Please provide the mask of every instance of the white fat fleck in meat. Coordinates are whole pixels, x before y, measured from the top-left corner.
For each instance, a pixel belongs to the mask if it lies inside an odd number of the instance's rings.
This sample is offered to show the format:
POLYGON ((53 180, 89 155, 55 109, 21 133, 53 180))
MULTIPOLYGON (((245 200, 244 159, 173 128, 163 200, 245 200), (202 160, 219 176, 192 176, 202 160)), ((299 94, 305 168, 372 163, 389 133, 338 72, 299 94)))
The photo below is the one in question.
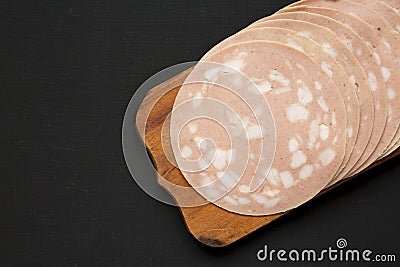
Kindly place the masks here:
POLYGON ((241 197, 240 197, 237 199, 240 204, 245 205, 249 204, 251 201, 249 199, 241 197))
POLYGON ((381 107, 381 105, 378 101, 378 104, 377 102, 375 107, 377 111, 379 111, 381 107))
POLYGON ((238 202, 236 200, 229 196, 225 196, 223 199, 227 202, 233 205, 238 205, 238 202))
POLYGON ((299 36, 308 37, 310 36, 310 32, 306 31, 302 31, 298 32, 298 34, 299 36))
POLYGON ((183 158, 187 159, 188 158, 193 154, 193 150, 189 147, 187 146, 185 146, 182 148, 182 152, 181 150, 183 158))
POLYGON ((376 76, 371 72, 369 72, 368 75, 368 83, 371 89, 371 90, 375 92, 378 89, 377 80, 376 76))
POLYGON ((262 138, 262 131, 259 125, 253 125, 248 127, 247 128, 247 135, 250 141, 251 140, 258 139, 262 138))
POLYGON ((328 115, 330 114, 325 113, 323 119, 324 122, 327 122, 328 121, 330 116, 328 115))
POLYGON ((374 57, 375 60, 378 65, 381 65, 381 61, 380 57, 378 53, 375 52, 373 53, 374 57))
POLYGON ((334 111, 331 116, 332 116, 332 126, 336 127, 336 114, 334 111))
POLYGON ((331 78, 333 77, 333 73, 331 69, 330 69, 328 64, 324 61, 321 63, 321 67, 324 72, 331 78))
POLYGON ((206 194, 209 196, 210 196, 211 199, 213 199, 221 197, 221 194, 219 190, 215 188, 209 188, 206 190, 206 194))
POLYGON ((334 58, 336 58, 337 55, 335 51, 332 46, 328 43, 325 43, 325 42, 321 45, 323 46, 323 50, 328 54, 334 58))
POLYGON ((348 39, 346 39, 342 41, 352 53, 354 53, 354 49, 353 47, 352 40, 348 39))
POLYGON ((297 103, 296 104, 292 104, 290 107, 286 108, 286 115, 289 121, 293 123, 296 123, 301 120, 305 120, 307 119, 309 115, 309 111, 303 106, 297 103))
POLYGON ((215 158, 213 163, 212 164, 215 168, 219 170, 223 170, 226 166, 227 156, 225 151, 221 149, 217 148, 215 151, 215 158))
POLYGON ((208 70, 204 73, 204 77, 207 81, 214 82, 218 79, 220 70, 222 69, 220 68, 213 68, 208 70))
POLYGON ((293 186, 294 184, 294 180, 292 175, 291 172, 287 171, 285 171, 280 173, 280 177, 283 185, 285 188, 289 188, 293 186))
POLYGON ((287 44, 288 46, 293 48, 302 52, 304 52, 304 51, 303 47, 299 45, 293 41, 291 41, 287 42, 287 44))
POLYGON ((192 123, 189 125, 189 129, 190 133, 192 133, 193 134, 197 132, 197 128, 196 124, 192 123))
POLYGON ((323 90, 322 89, 322 85, 317 81, 315 81, 315 88, 319 91, 323 90))
POLYGON ((352 138, 353 134, 353 128, 351 127, 350 126, 347 130, 347 134, 348 138, 352 138))
POLYGON ((238 189, 240 190, 238 191, 245 194, 249 193, 250 190, 248 186, 244 185, 240 185, 238 189))
POLYGON ((296 63, 296 67, 303 71, 304 73, 305 71, 305 67, 302 65, 298 63, 296 63))
POLYGON ((314 170, 314 166, 312 165, 306 165, 304 166, 303 166, 301 170, 299 172, 299 178, 303 180, 307 179, 307 178, 311 177, 312 174, 314 170))
POLYGON ((307 162, 307 158, 303 151, 299 150, 295 152, 294 152, 292 156, 291 167, 292 169, 296 169, 298 168, 307 162))
POLYGON ((356 82, 355 76, 353 75, 352 75, 349 77, 351 82, 353 83, 351 84, 355 84, 356 82))
POLYGON ((265 202, 264 203, 264 207, 267 209, 274 207, 280 200, 280 198, 276 197, 278 198, 275 198, 268 200, 265 202))
POLYGON ((290 87, 281 87, 279 88, 274 90, 275 94, 279 95, 282 94, 287 93, 292 91, 292 88, 290 87))
POLYGON ((292 153, 298 150, 299 144, 297 140, 293 138, 289 140, 289 151, 292 153))
POLYGON ((258 86, 262 93, 264 93, 268 92, 272 90, 272 87, 269 81, 264 81, 259 84, 258 85, 258 86))
POLYGON ((329 127, 327 125, 323 124, 321 124, 319 128, 320 128, 320 136, 321 140, 325 140, 328 139, 329 135, 329 127))
POLYGON ((196 110, 200 105, 202 100, 202 94, 201 92, 197 92, 195 95, 195 96, 193 100, 193 106, 196 110))
POLYGON ((337 135, 334 137, 333 144, 336 144, 338 140, 338 136, 337 135))
POLYGON ((272 198, 276 196, 280 193, 280 190, 276 189, 272 189, 266 188, 263 190, 263 194, 270 198, 272 198))
POLYGON ((324 112, 328 112, 329 110, 329 109, 323 97, 321 96, 320 96, 317 101, 317 102, 320 107, 324 112))
POLYGON ((250 159, 254 159, 255 158, 255 154, 254 153, 250 153, 249 156, 250 159))
POLYGON ((319 125, 320 121, 319 119, 315 119, 310 123, 309 136, 308 146, 311 150, 312 149, 317 141, 317 139, 320 133, 319 129, 319 125))
POLYGON ((298 98, 300 103, 305 106, 310 103, 313 99, 313 96, 311 92, 307 86, 303 84, 303 86, 298 89, 298 98))
POLYGON ((251 196, 257 203, 262 204, 266 203, 268 200, 260 195, 256 194, 251 194, 251 196))
POLYGON ((244 65, 244 60, 242 59, 234 59, 230 60, 224 63, 224 65, 229 67, 235 70, 240 71, 241 71, 245 64, 244 65))
POLYGON ((395 91, 391 88, 388 88, 387 90, 388 98, 389 100, 393 100, 394 99, 396 95, 395 91))
POLYGON ((320 165, 319 163, 315 163, 314 166, 315 169, 318 170, 322 167, 320 165))
POLYGON ((279 181, 280 182, 278 173, 277 169, 273 168, 269 171, 269 172, 267 176, 267 180, 273 185, 279 185, 279 181))
POLYGON ((391 75, 391 73, 389 69, 385 67, 381 67, 381 71, 384 78, 384 80, 386 83, 389 79, 391 75))
POLYGON ((283 74, 276 70, 271 70, 269 75, 269 79, 273 81, 276 81, 280 83, 284 86, 286 87, 289 86, 290 82, 289 80, 285 78, 283 74))
POLYGON ((329 148, 325 150, 319 155, 319 159, 324 167, 330 164, 335 158, 336 154, 334 150, 330 148, 329 148))
POLYGON ((359 47, 356 52, 356 55, 360 57, 362 55, 362 51, 359 47))
POLYGON ((388 41, 384 38, 382 38, 382 41, 388 51, 389 50, 391 53, 392 49, 392 48, 388 41))
MULTIPOLYGON (((399 32, 400 31, 400 24, 396 26, 396 28, 399 32)), ((400 14, 400 12, 397 13, 400 14)))

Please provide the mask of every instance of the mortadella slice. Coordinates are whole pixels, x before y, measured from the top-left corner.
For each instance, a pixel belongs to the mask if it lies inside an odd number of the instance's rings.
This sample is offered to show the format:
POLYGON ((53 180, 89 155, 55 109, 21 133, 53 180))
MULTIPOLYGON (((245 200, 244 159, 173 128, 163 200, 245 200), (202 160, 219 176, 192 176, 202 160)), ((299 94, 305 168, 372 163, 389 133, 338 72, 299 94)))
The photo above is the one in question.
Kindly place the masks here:
MULTIPOLYGON (((347 117, 345 104, 340 93, 331 80, 327 78, 321 66, 303 53, 288 46, 279 43, 266 41, 250 41, 229 46, 208 57, 207 61, 233 67, 245 75, 256 84, 260 91, 254 91, 254 87, 248 87, 249 91, 262 94, 259 100, 268 102, 275 122, 276 136, 276 151, 270 169, 266 169, 266 178, 260 187, 254 191, 249 190, 249 184, 253 177, 255 161, 251 154, 243 176, 233 173, 224 173, 227 164, 245 155, 238 153, 234 156, 227 152, 230 146, 229 138, 221 138, 227 133, 216 126, 212 127, 212 120, 195 118, 190 124, 196 123, 196 126, 190 125, 180 131, 179 144, 186 147, 185 157, 195 161, 196 156, 189 152, 201 150, 198 140, 207 139, 209 135, 214 137, 217 163, 205 166, 198 172, 182 172, 184 176, 197 192, 207 199, 212 199, 215 205, 232 212, 248 215, 268 215, 282 212, 295 208, 317 195, 330 181, 339 168, 345 154, 347 117), (227 194, 221 195, 227 187, 231 188, 227 194), (202 186, 205 190, 199 190, 197 186, 202 186), (316 140, 310 144, 309 140, 316 140)), ((194 109, 206 110, 213 109, 207 103, 206 99, 213 99, 226 103, 241 117, 242 124, 253 138, 250 142, 251 150, 259 146, 258 141, 268 138, 268 133, 253 134, 255 120, 242 118, 248 111, 237 95, 215 85, 216 80, 230 73, 225 68, 209 70, 205 77, 215 83, 208 85, 184 84, 177 95, 171 118, 171 129, 180 125, 179 120, 182 115, 174 108, 191 100, 196 100, 194 109)), ((242 89, 247 86, 236 80, 242 89)), ((177 156, 178 167, 183 164, 177 156)), ((223 114, 223 110, 213 110, 219 114, 223 114)), ((177 155, 180 151, 175 149, 173 154, 177 155)), ((232 119, 228 115, 226 120, 232 119)), ((202 151, 206 154, 211 151, 202 151)))

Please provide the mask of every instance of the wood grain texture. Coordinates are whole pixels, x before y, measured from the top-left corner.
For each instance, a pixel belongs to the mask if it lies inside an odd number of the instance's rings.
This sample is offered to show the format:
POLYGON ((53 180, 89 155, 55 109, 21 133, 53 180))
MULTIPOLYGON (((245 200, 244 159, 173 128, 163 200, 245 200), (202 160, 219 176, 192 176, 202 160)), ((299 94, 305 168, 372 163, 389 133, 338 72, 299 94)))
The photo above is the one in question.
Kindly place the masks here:
MULTIPOLYGON (((183 203, 185 199, 190 198, 190 199, 200 197, 193 188, 186 195, 177 194, 168 182, 182 186, 190 187, 178 168, 174 167, 168 160, 165 154, 172 153, 170 145, 168 128, 169 123, 168 116, 172 109, 175 98, 181 85, 192 69, 189 69, 161 84, 151 90, 144 100, 138 111, 136 118, 136 124, 140 135, 149 153, 158 172, 158 182, 162 186, 171 194, 178 204, 183 203)), ((240 215, 226 211, 210 203, 204 206, 185 208, 187 207, 179 207, 188 230, 195 238, 205 245, 213 247, 222 247, 230 244, 281 217, 289 212, 268 216, 261 216, 257 217, 240 215)), ((397 151, 370 166, 366 171, 400 154, 400 148, 397 151)), ((338 183, 322 191, 318 196, 338 186, 357 176, 355 176, 338 183)))

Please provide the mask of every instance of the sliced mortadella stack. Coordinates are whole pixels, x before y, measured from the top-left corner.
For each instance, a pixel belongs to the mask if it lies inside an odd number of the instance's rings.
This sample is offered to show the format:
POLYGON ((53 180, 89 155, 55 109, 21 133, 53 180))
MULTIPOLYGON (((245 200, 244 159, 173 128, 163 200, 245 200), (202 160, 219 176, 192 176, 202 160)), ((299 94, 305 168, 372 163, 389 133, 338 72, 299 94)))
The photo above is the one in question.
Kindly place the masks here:
MULTIPOLYGON (((244 174, 238 179, 238 174, 230 173, 224 174, 225 164, 212 164, 203 168, 198 172, 182 172, 184 176, 197 192, 221 208, 240 214, 253 215, 267 215, 283 212, 297 207, 317 195, 330 181, 339 168, 345 155, 347 117, 345 105, 341 95, 332 80, 328 78, 321 66, 303 53, 283 44, 265 41, 250 41, 229 46, 209 56, 206 61, 233 66, 256 84, 262 96, 257 98, 262 102, 267 101, 275 122, 276 136, 276 148, 270 169, 266 166, 265 181, 254 191, 250 190, 249 186, 253 178, 256 160, 250 155, 244 174), (205 184, 210 186, 204 190, 198 190, 197 186, 205 184), (223 195, 224 190, 234 185, 227 194, 223 195), (316 140, 311 145, 308 140, 316 140)), ((195 109, 211 109, 204 100, 213 99, 226 103, 235 111, 245 128, 254 126, 255 121, 244 118, 246 105, 239 104, 240 98, 235 94, 213 84, 201 87, 191 84, 184 84, 177 95, 174 108, 182 103, 198 98, 203 100, 195 105, 195 109)), ((207 134, 223 136, 225 132, 218 133, 219 128, 205 125, 211 121, 204 119, 195 119, 190 123, 196 123, 196 127, 188 126, 189 130, 182 129, 179 139, 179 145, 187 147, 186 151, 195 151, 200 149, 195 140, 207 138, 207 134)), ((228 151, 230 145, 227 139, 213 140, 217 151, 228 151)), ((229 71, 215 69, 206 75, 214 82, 229 71)), ((171 118, 171 128, 179 124, 180 115, 174 109, 171 118)), ((267 138, 268 134, 256 135, 256 140, 251 140, 250 145, 260 139, 267 138)), ((236 156, 228 159, 242 157, 244 153, 236 153, 236 156)), ((254 91, 252 86, 247 90, 254 91)), ((216 113, 221 113, 221 110, 215 110, 216 113)), ((244 84, 240 88, 246 88, 244 84)))
MULTIPOLYGON (((375 108, 387 111, 387 119, 384 131, 377 146, 371 155, 365 162, 361 161, 350 171, 349 175, 351 176, 363 170, 382 156, 394 138, 397 131, 400 120, 400 95, 397 89, 400 79, 400 69, 398 64, 400 52, 398 33, 391 29, 390 25, 377 13, 359 4, 346 0, 334 1, 336 2, 321 0, 304 0, 291 6, 299 5, 298 8, 303 9, 302 5, 306 5, 304 9, 323 15, 344 23, 361 36, 374 53, 373 55, 379 65, 379 69, 384 77, 386 82, 386 97, 388 101, 388 107, 378 106, 375 108), (311 7, 318 7, 314 9, 311 7)), ((291 8, 287 8, 282 11, 288 10, 290 13, 291 8)))
MULTIPOLYGON (((383 2, 376 0, 352 0, 352 1, 363 5, 373 10, 381 15, 390 25, 392 30, 397 32, 397 36, 400 31, 400 14, 395 9, 388 5, 383 2)), ((390 154, 399 147, 400 133, 400 128, 398 128, 395 136, 388 148, 385 151, 382 157, 386 156, 390 154)), ((400 83, 396 89, 399 94, 400 83)))
MULTIPOLYGON (((354 165, 358 162, 370 139, 373 127, 374 119, 374 102, 370 86, 369 88, 367 75, 355 56, 352 53, 344 44, 340 42, 337 35, 329 29, 304 21, 284 19, 273 19, 283 17, 287 14, 279 14, 270 18, 272 19, 251 26, 247 29, 255 28, 272 27, 278 27, 295 30, 300 35, 305 36, 322 45, 327 52, 337 60, 341 64, 356 87, 356 92, 358 96, 360 108, 360 126, 352 152, 342 171, 337 174, 332 182, 333 183, 343 178, 354 165)), ((352 135, 351 131, 349 134, 352 135)))
MULTIPOLYGON (((202 59, 205 60, 222 49, 231 45, 246 41, 263 40, 281 43, 289 46, 304 53, 320 65, 325 74, 327 79, 332 79, 342 96, 345 102, 348 119, 347 131, 346 154, 339 171, 343 170, 348 163, 356 141, 359 130, 360 120, 360 106, 356 92, 356 86, 346 73, 345 69, 335 59, 337 53, 333 47, 328 47, 326 42, 324 47, 304 36, 298 34, 298 32, 282 28, 266 27, 267 28, 247 29, 242 31, 221 42, 208 52, 202 59)), ((315 140, 308 140, 310 144, 315 143, 315 140)), ((323 136, 320 138, 327 138, 327 136, 323 136)), ((373 129, 371 124, 370 132, 373 129)))
MULTIPOLYGON (((387 101, 386 84, 377 62, 374 58, 374 53, 371 48, 367 46, 363 40, 358 34, 343 23, 326 16, 320 15, 316 13, 300 11, 303 9, 310 11, 315 9, 319 12, 326 11, 326 12, 331 11, 326 9, 307 7, 298 7, 290 9, 294 11, 293 12, 282 13, 269 17, 270 20, 281 19, 290 19, 304 21, 319 25, 327 28, 333 31, 339 39, 357 58, 367 74, 369 87, 373 96, 375 113, 374 114, 374 128, 373 126, 371 137, 361 157, 358 162, 364 162, 368 159, 380 142, 380 140, 386 124, 387 113, 378 111, 387 108, 387 101), (294 10, 301 9, 299 12, 294 10)), ((266 20, 266 19, 257 22, 249 27, 261 27, 266 20)))

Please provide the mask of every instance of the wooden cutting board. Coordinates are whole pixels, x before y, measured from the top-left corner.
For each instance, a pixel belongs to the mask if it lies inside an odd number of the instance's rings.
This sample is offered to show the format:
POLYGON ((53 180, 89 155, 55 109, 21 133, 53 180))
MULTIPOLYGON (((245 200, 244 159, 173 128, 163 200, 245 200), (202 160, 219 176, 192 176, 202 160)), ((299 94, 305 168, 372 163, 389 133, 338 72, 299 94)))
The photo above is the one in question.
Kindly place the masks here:
MULTIPOLYGON (((190 187, 183 176, 179 169, 173 166, 167 159, 164 153, 172 153, 170 146, 168 129, 168 116, 172 109, 175 98, 181 85, 192 69, 189 69, 152 89, 146 97, 139 108, 136 118, 136 124, 139 134, 152 158, 154 164, 159 174, 158 180, 159 184, 167 190, 173 197, 176 201, 178 205, 188 198, 192 199, 199 196, 194 189, 184 195, 178 194, 166 183, 165 179, 174 184, 187 187, 190 187)), ((274 215, 257 217, 240 215, 226 211, 210 203, 204 206, 185 208, 187 207, 179 207, 188 230, 195 238, 205 245, 213 247, 222 247, 230 244, 286 214, 287 212, 274 215)), ((394 153, 372 165, 369 169, 400 154, 400 148, 394 153)), ((355 177, 351 177, 336 184, 320 193, 320 195, 355 177)))

